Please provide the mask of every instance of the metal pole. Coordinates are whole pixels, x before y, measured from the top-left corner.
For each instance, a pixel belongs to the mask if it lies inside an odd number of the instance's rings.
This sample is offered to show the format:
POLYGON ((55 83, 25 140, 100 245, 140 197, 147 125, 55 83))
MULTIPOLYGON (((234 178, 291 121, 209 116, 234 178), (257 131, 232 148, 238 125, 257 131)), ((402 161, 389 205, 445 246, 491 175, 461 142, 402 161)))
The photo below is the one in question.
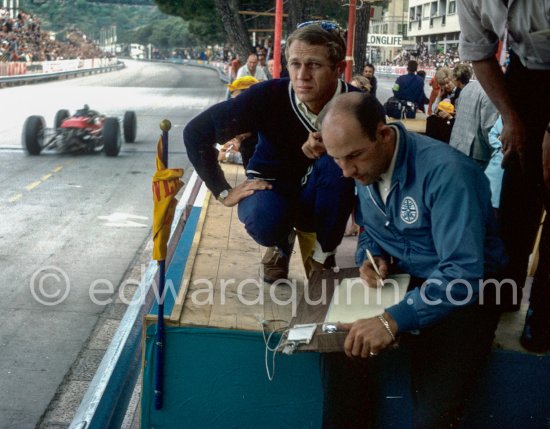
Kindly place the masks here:
MULTIPOLYGON (((158 305, 157 324, 156 351, 155 386, 154 394, 155 400, 155 409, 160 410, 163 406, 164 350, 165 342, 164 325, 164 299, 165 277, 165 260, 159 260, 159 267, 158 305)), ((165 167, 168 168, 168 132, 171 127, 171 123, 167 120, 163 120, 160 126, 162 130, 162 161, 165 167)))
POLYGON ((280 78, 281 68, 281 50, 282 30, 283 8, 283 0, 276 0, 275 11, 275 19, 274 40, 274 44, 273 48, 274 50, 274 67, 273 78, 280 78))
POLYGON ((347 39, 346 58, 345 81, 350 82, 352 78, 353 70, 353 55, 355 28, 356 6, 356 0, 350 0, 348 19, 348 28, 347 39))
POLYGON ((155 388, 154 392, 155 402, 155 409, 158 410, 162 409, 163 405, 163 399, 164 357, 164 302, 163 297, 165 282, 165 260, 161 260, 159 263, 159 281, 158 294, 159 298, 158 307, 157 325, 156 348, 155 388))

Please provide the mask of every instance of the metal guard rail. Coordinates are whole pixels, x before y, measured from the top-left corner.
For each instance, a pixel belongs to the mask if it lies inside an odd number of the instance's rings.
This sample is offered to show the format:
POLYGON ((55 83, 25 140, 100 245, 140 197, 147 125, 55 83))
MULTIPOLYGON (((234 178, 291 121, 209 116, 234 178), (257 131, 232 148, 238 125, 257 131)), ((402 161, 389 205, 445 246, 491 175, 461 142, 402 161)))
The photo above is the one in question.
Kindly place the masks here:
MULTIPOLYGON (((141 280, 139 287, 134 294, 140 298, 129 305, 101 362, 76 412, 69 429, 111 429, 119 428, 123 420, 141 368, 141 337, 144 316, 148 313, 155 299, 153 288, 153 282, 158 280, 158 266, 156 261, 151 261, 141 280)), ((169 241, 167 263, 171 260, 175 246, 171 247, 173 243, 178 241, 188 218, 190 212, 199 190, 203 183, 194 171, 185 188, 181 199, 176 208, 169 241)))
POLYGON ((12 85, 20 85, 28 83, 35 83, 43 81, 59 79, 66 77, 74 77, 81 75, 100 73, 109 72, 115 70, 119 70, 125 67, 124 62, 120 62, 115 65, 93 68, 77 69, 68 71, 47 73, 18 75, 0 77, 0 87, 12 85))

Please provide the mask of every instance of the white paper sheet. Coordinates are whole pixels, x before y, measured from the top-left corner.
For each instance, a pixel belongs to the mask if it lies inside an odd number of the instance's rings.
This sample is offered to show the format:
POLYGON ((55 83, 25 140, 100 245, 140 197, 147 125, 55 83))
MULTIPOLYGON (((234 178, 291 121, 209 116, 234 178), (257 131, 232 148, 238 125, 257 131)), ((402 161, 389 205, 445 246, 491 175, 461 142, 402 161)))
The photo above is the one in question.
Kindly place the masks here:
POLYGON ((370 288, 363 283, 360 278, 355 278, 345 279, 335 287, 335 291, 325 318, 325 323, 334 323, 338 322, 349 323, 353 322, 359 319, 374 317, 383 313, 384 309, 401 301, 406 293, 411 277, 407 274, 399 274, 390 276, 385 281, 383 287, 377 288, 370 288))

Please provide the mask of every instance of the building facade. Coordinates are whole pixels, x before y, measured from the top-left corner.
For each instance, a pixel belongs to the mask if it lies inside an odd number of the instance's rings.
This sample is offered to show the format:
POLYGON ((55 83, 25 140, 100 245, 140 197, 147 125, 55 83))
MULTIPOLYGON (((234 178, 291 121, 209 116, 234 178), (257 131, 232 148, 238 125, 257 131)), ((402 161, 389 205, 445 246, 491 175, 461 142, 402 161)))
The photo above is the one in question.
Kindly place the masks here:
POLYGON ((409 0, 409 12, 408 33, 411 38, 413 38, 418 48, 424 52, 431 55, 438 54, 453 54, 458 51, 459 35, 459 27, 458 16, 456 10, 456 0, 409 0))

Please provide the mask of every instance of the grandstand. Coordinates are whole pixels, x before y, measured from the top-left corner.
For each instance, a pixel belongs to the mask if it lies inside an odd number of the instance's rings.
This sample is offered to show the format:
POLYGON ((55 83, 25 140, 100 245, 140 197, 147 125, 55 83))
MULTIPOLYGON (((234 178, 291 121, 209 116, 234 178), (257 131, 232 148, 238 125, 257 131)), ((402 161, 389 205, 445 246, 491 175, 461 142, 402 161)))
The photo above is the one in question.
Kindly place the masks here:
POLYGON ((74 29, 65 33, 64 41, 57 40, 54 34, 43 30, 39 18, 11 6, 10 0, 4 0, 4 4, 9 3, 9 7, 0 7, 0 62, 23 62, 48 61, 64 59, 78 59, 97 58, 105 56, 98 46, 88 40, 84 34, 78 30, 74 29))

